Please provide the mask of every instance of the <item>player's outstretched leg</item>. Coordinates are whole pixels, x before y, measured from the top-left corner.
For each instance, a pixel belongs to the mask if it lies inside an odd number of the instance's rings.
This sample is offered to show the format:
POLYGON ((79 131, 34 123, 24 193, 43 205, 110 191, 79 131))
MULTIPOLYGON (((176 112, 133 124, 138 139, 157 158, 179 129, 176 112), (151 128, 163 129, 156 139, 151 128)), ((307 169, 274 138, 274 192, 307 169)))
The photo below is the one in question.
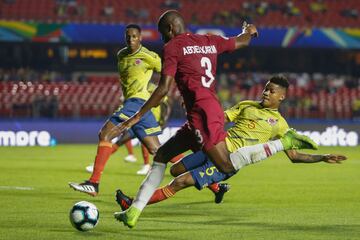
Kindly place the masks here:
POLYGON ((129 227, 130 228, 136 227, 135 226, 141 214, 141 210, 140 210, 133 206, 131 206, 125 211, 119 212, 115 212, 114 215, 115 219, 116 219, 121 222, 123 222, 124 225, 129 227))
POLYGON ((93 183, 89 181, 86 181, 82 183, 69 182, 69 186, 75 190, 78 191, 88 194, 94 197, 98 194, 99 190, 99 184, 97 183, 93 183))
POLYGON ((230 184, 226 183, 219 183, 218 186, 219 184, 219 189, 215 194, 214 192, 215 196, 215 203, 218 204, 222 202, 223 200, 224 194, 229 191, 231 187, 230 184))
POLYGON ((295 149, 318 149, 318 145, 312 140, 308 137, 304 135, 302 135, 298 133, 293 129, 289 129, 285 134, 280 140, 283 145, 284 149, 284 150, 295 149))

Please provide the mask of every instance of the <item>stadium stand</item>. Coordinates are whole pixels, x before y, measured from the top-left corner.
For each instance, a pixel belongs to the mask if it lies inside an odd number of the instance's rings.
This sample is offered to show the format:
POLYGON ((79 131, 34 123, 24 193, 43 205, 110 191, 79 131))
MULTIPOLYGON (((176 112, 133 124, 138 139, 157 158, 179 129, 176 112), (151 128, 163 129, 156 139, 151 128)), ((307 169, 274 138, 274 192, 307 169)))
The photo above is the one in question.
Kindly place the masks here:
MULTIPOLYGON (((140 1, 124 0, 106 0, 102 1, 90 0, 37 0, 35 5, 34 1, 22 0, 0 0, 0 19, 5 20, 31 21, 59 23, 102 23, 106 24, 135 22, 141 24, 156 23, 158 16, 166 9, 179 9, 185 17, 186 21, 196 25, 234 26, 239 27, 243 21, 256 22, 256 26, 267 27, 331 27, 348 28, 360 26, 360 0, 304 0, 300 1, 278 0, 261 0, 257 1, 235 0, 183 0, 179 1, 171 0, 144 0, 140 1)), ((77 73, 75 78, 63 72, 45 71, 41 72, 30 69, 13 69, 9 70, 0 68, 0 117, 47 117, 54 118, 101 117, 108 116, 119 105, 121 92, 116 73, 110 74, 77 73)), ((282 110, 286 117, 295 118, 343 119, 360 118, 360 79, 353 76, 348 76, 316 73, 312 74, 288 73, 292 85, 289 90, 288 98, 282 110)), ((270 74, 257 72, 259 68, 255 66, 249 68, 250 73, 225 73, 218 76, 218 90, 220 98, 225 108, 243 99, 258 99, 261 94, 263 82, 269 78, 270 74)), ((183 112, 180 110, 174 109, 174 112, 183 112)))
POLYGON ((140 1, 124 0, 107 0, 103 1, 87 0, 37 0, 35 5, 32 1, 24 0, 5 0, 0 2, 0 13, 1 19, 12 20, 31 21, 54 22, 82 22, 87 23, 91 22, 102 23, 123 23, 134 22, 144 24, 156 22, 159 15, 166 9, 186 9, 183 14, 187 22, 197 25, 210 25, 241 26, 242 21, 256 22, 258 26, 275 27, 286 27, 290 26, 309 27, 356 27, 360 26, 360 20, 359 16, 360 8, 359 0, 349 0, 345 1, 337 0, 330 0, 326 1, 318 0, 305 0, 299 1, 277 0, 250 1, 242 0, 234 0, 230 1, 216 0, 209 1, 205 0, 184 0, 180 1, 170 0, 144 0, 140 1), (217 9, 221 9, 220 13, 217 9))
MULTIPOLYGON (((103 117, 111 114, 120 103, 121 91, 117 76, 111 75, 86 75, 80 82, 78 77, 70 81, 65 81, 61 78, 53 77, 52 81, 42 76, 49 74, 45 72, 37 74, 40 80, 24 80, 23 70, 18 70, 23 76, 17 76, 13 71, 0 70, 0 117, 56 117, 65 118, 88 117, 103 117), (8 73, 12 72, 12 76, 8 73)), ((282 110, 285 116, 293 118, 338 119, 348 119, 359 117, 360 107, 360 79, 348 76, 316 74, 302 74, 288 73, 291 84, 288 94, 288 98, 282 110)), ((225 108, 231 106, 240 100, 249 99, 257 99, 261 96, 263 84, 271 75, 267 73, 224 73, 218 76, 219 81, 218 88, 219 96, 225 108)))

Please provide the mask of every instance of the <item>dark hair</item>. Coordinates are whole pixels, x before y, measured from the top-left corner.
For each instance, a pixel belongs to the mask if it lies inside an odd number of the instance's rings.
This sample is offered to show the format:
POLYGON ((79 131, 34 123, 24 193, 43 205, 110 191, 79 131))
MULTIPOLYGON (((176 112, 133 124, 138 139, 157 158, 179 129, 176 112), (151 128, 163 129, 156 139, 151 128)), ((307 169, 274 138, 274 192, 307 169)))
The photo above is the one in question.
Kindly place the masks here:
POLYGON ((141 34, 141 29, 139 25, 135 24, 129 24, 126 26, 126 30, 132 28, 137 29, 141 34))
POLYGON ((269 81, 270 82, 280 86, 286 89, 288 89, 289 85, 289 83, 286 77, 282 75, 276 75, 272 77, 271 77, 269 81))

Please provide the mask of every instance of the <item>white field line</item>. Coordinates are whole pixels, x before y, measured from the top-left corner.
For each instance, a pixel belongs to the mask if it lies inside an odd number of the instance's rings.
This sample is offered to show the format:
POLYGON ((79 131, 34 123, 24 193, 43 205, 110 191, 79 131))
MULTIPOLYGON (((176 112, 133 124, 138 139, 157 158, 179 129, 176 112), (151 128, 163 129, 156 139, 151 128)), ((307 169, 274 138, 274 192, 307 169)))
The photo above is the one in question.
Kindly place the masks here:
POLYGON ((0 186, 0 190, 4 189, 5 190, 19 190, 30 191, 35 189, 33 187, 29 187, 15 186, 0 186))

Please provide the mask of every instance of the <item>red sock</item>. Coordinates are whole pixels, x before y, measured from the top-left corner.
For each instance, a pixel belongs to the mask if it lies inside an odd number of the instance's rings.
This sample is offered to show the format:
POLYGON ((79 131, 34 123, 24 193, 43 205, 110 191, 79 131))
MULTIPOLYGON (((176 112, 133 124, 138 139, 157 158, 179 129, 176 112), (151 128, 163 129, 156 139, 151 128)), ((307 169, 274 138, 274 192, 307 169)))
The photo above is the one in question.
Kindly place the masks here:
POLYGON ((146 147, 142 144, 141 147, 143 157, 144 161, 144 165, 149 164, 149 153, 146 147))
POLYGON ((94 169, 91 178, 90 177, 89 181, 95 183, 99 183, 103 170, 112 152, 112 143, 110 142, 104 141, 100 141, 98 145, 97 155, 96 156, 94 165, 94 169))
POLYGON ((119 145, 115 144, 112 145, 112 150, 111 154, 115 153, 117 151, 119 147, 119 145))
POLYGON ((168 185, 167 186, 160 188, 157 189, 154 193, 150 199, 148 203, 148 205, 156 203, 164 200, 175 195, 176 192, 168 185))
POLYGON ((171 163, 175 163, 184 157, 184 154, 180 154, 176 156, 170 160, 171 163))
POLYGON ((125 142, 125 145, 127 149, 128 153, 128 155, 133 155, 133 147, 131 141, 132 140, 127 140, 129 141, 125 142))
POLYGON ((214 183, 208 186, 208 188, 214 193, 215 193, 219 192, 219 184, 218 183, 214 183))

